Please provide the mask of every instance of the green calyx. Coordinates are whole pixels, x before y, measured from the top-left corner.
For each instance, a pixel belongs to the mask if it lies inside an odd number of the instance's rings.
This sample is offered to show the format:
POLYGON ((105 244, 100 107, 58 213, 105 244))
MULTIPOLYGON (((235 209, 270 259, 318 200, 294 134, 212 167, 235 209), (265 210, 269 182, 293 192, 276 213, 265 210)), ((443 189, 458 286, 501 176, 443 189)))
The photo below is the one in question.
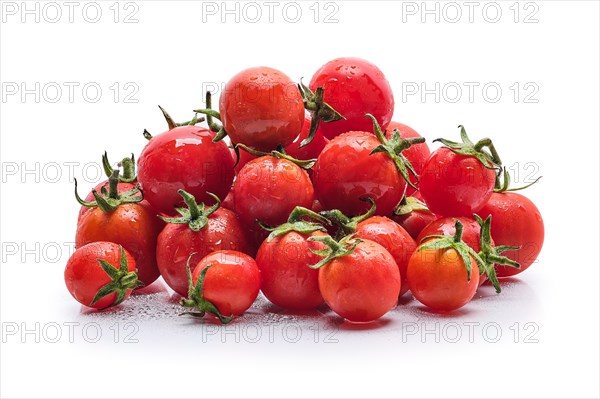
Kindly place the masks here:
POLYGON ((199 231, 207 225, 209 216, 213 213, 220 207, 221 201, 215 194, 206 192, 210 196, 217 202, 206 210, 204 203, 198 204, 194 196, 182 189, 178 190, 178 192, 183 198, 187 208, 175 208, 180 215, 180 217, 164 217, 159 215, 158 217, 167 223, 180 224, 187 224, 192 231, 199 231))
POLYGON ((472 267, 471 257, 475 260, 480 270, 485 269, 486 265, 485 263, 478 253, 477 253, 462 240, 463 224, 458 220, 456 220, 455 227, 456 231, 454 236, 435 235, 424 237, 422 241, 423 243, 418 247, 417 251, 420 252, 426 249, 440 250, 445 249, 453 249, 458 253, 462 260, 467 272, 467 280, 471 281, 472 267), (424 242, 432 238, 433 240, 424 242))
POLYGON ((195 254, 191 254, 188 259, 186 266, 187 277, 188 281, 188 298, 181 299, 180 303, 183 307, 192 308, 197 310, 197 312, 186 312, 181 315, 190 315, 196 317, 203 317, 207 312, 216 316, 224 325, 232 321, 234 317, 233 315, 227 316, 222 315, 218 308, 214 304, 203 297, 203 287, 207 272, 212 266, 212 264, 207 265, 201 272, 198 277, 196 285, 193 284, 192 273, 189 264, 191 257, 195 254))
POLYGON ((269 236, 267 238, 267 242, 271 242, 275 238, 286 234, 293 231, 306 235, 316 231, 327 231, 323 226, 324 224, 331 225, 330 221, 317 213, 303 207, 297 206, 290 214, 286 223, 284 223, 276 227, 270 227, 259 221, 258 222, 261 228, 270 232, 269 236), (319 223, 303 220, 307 218, 311 218, 318 221, 319 223))
POLYGON ((314 165, 318 159, 299 160, 285 153, 284 149, 281 145, 275 150, 268 152, 264 152, 256 150, 243 144, 236 144, 234 147, 237 157, 235 164, 236 166, 239 161, 239 148, 241 148, 252 155, 259 157, 264 156, 271 156, 280 159, 284 159, 289 161, 295 164, 301 168, 307 170, 311 169, 314 165))
POLYGON ((373 199, 367 197, 365 198, 360 198, 361 201, 369 202, 371 205, 370 209, 364 214, 351 218, 346 215, 338 209, 328 210, 320 212, 320 215, 327 219, 331 224, 337 226, 338 229, 335 235, 335 239, 339 240, 356 232, 357 226, 358 224, 374 215, 376 209, 376 205, 373 199))
POLYGON ((313 92, 303 83, 301 78, 298 88, 302 97, 305 109, 311 113, 311 122, 308 136, 300 144, 299 149, 307 145, 313 140, 320 122, 329 123, 344 119, 346 118, 335 110, 323 100, 324 92, 324 87, 319 87, 313 92))
POLYGON ((85 201, 79 196, 77 188, 78 186, 77 180, 75 178, 75 197, 79 204, 88 207, 97 207, 106 212, 111 212, 117 209, 120 205, 128 203, 137 203, 143 201, 143 193, 139 187, 137 186, 132 189, 122 193, 118 193, 119 175, 120 174, 118 169, 113 171, 108 180, 109 189, 108 192, 104 186, 102 186, 100 194, 93 188, 92 193, 95 199, 94 201, 85 201))
MULTIPOLYGON (((168 113, 162 106, 158 105, 158 106, 162 113, 166 121, 168 126, 168 130, 171 130, 177 127, 184 126, 193 126, 204 121, 206 119, 203 117, 198 118, 198 113, 196 112, 193 118, 189 121, 184 122, 180 123, 176 123, 173 119, 168 113)), ((144 129, 143 134, 144 138, 149 141, 153 138, 152 134, 147 131, 149 130, 144 129)))
POLYGON ((221 140, 228 135, 223 126, 216 123, 213 118, 221 121, 221 117, 219 112, 212 109, 212 96, 210 92, 211 91, 207 91, 205 100, 206 104, 206 108, 194 110, 194 112, 206 115, 206 119, 209 127, 211 131, 215 132, 216 134, 212 141, 217 142, 221 140))
POLYGON ((318 269, 324 266, 334 259, 348 255, 354 252, 357 245, 364 241, 360 239, 355 238, 351 235, 344 237, 341 240, 337 241, 328 235, 323 236, 313 236, 307 239, 310 241, 320 242, 326 245, 327 249, 319 250, 308 249, 313 253, 324 258, 314 265, 309 265, 310 268, 314 269, 318 269))
POLYGON ((493 144, 491 139, 487 138, 483 138, 474 144, 468 137, 464 126, 460 125, 461 133, 461 137, 462 143, 455 142, 441 138, 434 140, 434 142, 440 142, 447 148, 457 154, 468 156, 472 156, 476 158, 488 169, 498 169, 502 164, 500 157, 493 144))
MULTIPOLYGON (((133 152, 130 157, 123 158, 121 162, 117 166, 123 170, 119 177, 119 182, 128 183, 133 183, 137 182, 137 177, 136 173, 135 160, 133 152)), ((114 171, 109 161, 107 155, 106 150, 102 157, 102 162, 103 168, 107 177, 110 177, 114 171)))
POLYGON ((497 170, 494 192, 498 193, 507 192, 519 191, 527 188, 537 183, 543 176, 540 176, 532 182, 524 186, 515 188, 510 188, 511 182, 509 173, 507 171, 506 167, 503 167, 502 170, 497 170))
POLYGON ((402 199, 396 208, 393 213, 394 215, 399 216, 407 215, 415 211, 431 212, 426 204, 414 197, 404 195, 402 199))
POLYGON ((125 252, 122 246, 119 246, 120 250, 120 261, 119 270, 105 260, 97 259, 101 267, 111 279, 111 282, 99 289, 90 304, 92 306, 101 299, 115 292, 117 293, 117 297, 113 303, 105 307, 106 308, 117 305, 124 301, 128 290, 132 290, 139 287, 143 286, 142 282, 138 280, 138 276, 136 272, 129 272, 125 252))
POLYGON ((411 163, 401 152, 416 144, 425 143, 425 138, 419 137, 403 139, 398 129, 394 129, 391 138, 387 139, 379 124, 374 116, 370 114, 366 114, 365 116, 370 118, 373 122, 374 133, 382 144, 373 149, 370 155, 377 153, 385 153, 394 163, 397 169, 408 185, 416 189, 417 189, 416 185, 410 180, 409 173, 413 175, 418 181, 418 176, 411 163))
POLYGON ((498 294, 502 291, 497 277, 494 265, 497 264, 516 268, 520 268, 520 264, 516 261, 512 260, 505 256, 501 255, 504 251, 520 249, 520 247, 502 245, 493 247, 491 244, 491 227, 492 215, 488 216, 485 221, 478 215, 474 213, 474 217, 481 227, 480 238, 480 250, 479 255, 483 261, 485 266, 480 271, 481 274, 485 273, 492 283, 498 294))

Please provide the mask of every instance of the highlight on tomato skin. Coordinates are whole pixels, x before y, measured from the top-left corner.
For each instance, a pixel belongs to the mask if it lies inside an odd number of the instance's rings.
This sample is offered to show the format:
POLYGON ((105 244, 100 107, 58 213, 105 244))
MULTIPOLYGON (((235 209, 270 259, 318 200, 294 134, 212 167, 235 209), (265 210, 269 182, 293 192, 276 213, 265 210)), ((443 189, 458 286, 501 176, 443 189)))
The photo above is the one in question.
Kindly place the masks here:
POLYGON ((204 257, 195 267, 192 274, 192 280, 195 285, 200 274, 205 268, 210 267, 206 274, 204 285, 203 297, 215 305, 224 316, 231 315, 238 316, 244 313, 255 301, 259 293, 261 282, 261 275, 254 259, 248 255, 238 251, 226 250, 219 250, 211 253, 204 257))
POLYGON ((64 276, 65 283, 69 292, 82 305, 100 310, 116 305, 130 297, 132 291, 137 285, 136 263, 132 255, 118 244, 100 241, 90 243, 80 247, 71 255, 65 267, 64 276), (103 268, 101 261, 107 263, 114 268, 118 279, 114 280, 103 268), (111 283, 115 285, 113 289, 109 289, 105 295, 96 298, 101 290, 111 283), (126 266, 124 270, 120 270, 122 265, 126 266), (123 296, 118 300, 119 295, 123 296))

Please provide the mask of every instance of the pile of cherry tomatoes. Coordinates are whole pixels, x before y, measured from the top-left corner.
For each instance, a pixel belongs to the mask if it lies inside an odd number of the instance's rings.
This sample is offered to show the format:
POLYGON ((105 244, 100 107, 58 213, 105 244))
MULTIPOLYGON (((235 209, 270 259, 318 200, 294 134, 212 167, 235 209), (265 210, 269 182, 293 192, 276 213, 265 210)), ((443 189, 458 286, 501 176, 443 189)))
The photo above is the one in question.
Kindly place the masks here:
POLYGON ((177 124, 162 108, 169 130, 155 136, 144 130, 147 143, 136 162, 132 155, 113 167, 104 153, 103 164, 108 177, 83 199, 75 192, 81 207, 77 224, 76 250, 66 265, 65 282, 73 297, 86 306, 102 309, 120 304, 137 288, 150 285, 161 276, 169 287, 182 297, 180 303, 195 316, 214 315, 225 324, 251 307, 260 290, 275 306, 298 311, 326 305, 349 322, 370 322, 397 306, 399 297, 410 291, 417 300, 436 311, 453 311, 469 302, 486 279, 500 292, 500 279, 522 272, 536 260, 544 239, 544 225, 536 205, 513 189, 498 152, 489 138, 472 141, 460 125, 460 140, 436 139, 442 146, 431 153, 426 141, 414 129, 392 120, 395 102, 388 80, 374 64, 359 58, 339 58, 326 63, 314 74, 308 86, 296 83, 276 68, 260 67, 243 70, 228 81, 220 97, 218 111, 212 108, 210 92, 206 97, 206 108, 196 110, 192 120, 177 124))

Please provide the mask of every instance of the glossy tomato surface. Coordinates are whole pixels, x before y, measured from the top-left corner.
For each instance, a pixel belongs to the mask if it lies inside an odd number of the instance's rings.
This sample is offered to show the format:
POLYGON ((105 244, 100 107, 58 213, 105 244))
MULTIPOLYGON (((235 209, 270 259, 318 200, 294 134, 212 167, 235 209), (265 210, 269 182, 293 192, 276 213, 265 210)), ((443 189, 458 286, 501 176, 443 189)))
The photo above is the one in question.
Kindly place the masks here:
POLYGON ((302 129, 299 135, 292 143, 285 147, 286 153, 297 159, 301 160, 316 159, 329 141, 318 129, 310 143, 300 148, 300 144, 308 137, 311 121, 310 117, 306 115, 302 129))
POLYGON ((393 162, 386 154, 380 153, 370 154, 380 143, 374 134, 365 132, 353 131, 338 136, 329 142, 319 156, 313 170, 313 180, 317 197, 325 209, 338 209, 349 216, 356 216, 364 213, 370 208, 370 204, 359 199, 368 197, 374 200, 376 205, 376 214, 384 216, 390 215, 400 201, 406 184, 393 162))
POLYGON ((474 259, 470 257, 472 268, 470 281, 465 266, 456 250, 450 248, 446 249, 425 249, 419 252, 415 251, 409 261, 407 272, 407 278, 410 290, 417 300, 433 310, 440 311, 450 311, 458 309, 468 303, 473 297, 479 285, 479 269, 474 259))
POLYGON ((433 212, 442 216, 471 216, 483 207, 490 197, 493 191, 495 180, 495 170, 486 168, 476 157, 456 154, 447 148, 440 148, 432 153, 425 165, 420 176, 419 191, 428 207, 433 212))
POLYGON ((198 231, 194 231, 186 224, 167 224, 158 237, 156 255, 159 270, 165 281, 174 291, 183 296, 188 295, 188 287, 186 265, 190 256, 190 264, 195 265, 208 254, 220 250, 233 250, 251 254, 251 248, 242 225, 235 213, 225 208, 220 208, 208 216, 207 224, 198 231))
POLYGON ((306 235, 293 231, 281 236, 276 237, 271 241, 265 240, 259 249, 256 258, 257 265, 261 271, 262 281, 261 291, 274 304, 283 308, 297 310, 305 310, 314 308, 322 304, 323 300, 319 288, 318 279, 319 271, 308 266, 319 263, 321 257, 315 254, 310 250, 320 250, 325 248, 324 244, 308 240, 310 236, 325 235, 320 232, 314 232, 306 235))
POLYGON ((270 151, 276 149, 278 145, 287 146, 299 135, 303 125, 305 112, 302 98, 296 84, 284 73, 275 69, 267 67, 257 67, 243 70, 228 81, 220 98, 219 109, 223 125, 233 143, 238 144, 244 144, 260 151, 270 151))
POLYGON ((214 252, 203 258, 193 270, 192 281, 196 285, 200 272, 209 265, 212 265, 206 274, 203 289, 203 298, 213 303, 224 316, 235 315, 240 315, 252 305, 256 298, 260 289, 261 279, 260 272, 253 258, 243 253, 236 251, 225 250, 214 252))
POLYGON ((324 100, 346 119, 328 123, 320 123, 318 130, 327 138, 331 139, 343 133, 354 130, 372 132, 372 120, 364 116, 369 113, 375 117, 383 129, 386 129, 391 120, 394 110, 394 97, 389 83, 379 68, 368 61, 358 58, 346 57, 335 59, 326 63, 316 71, 311 80, 309 87, 313 92, 319 87, 324 87, 324 100))
POLYGON ((368 239, 377 243, 384 247, 393 257, 399 269, 401 281, 400 297, 408 291, 408 285, 406 281, 406 271, 409 259, 416 248, 416 243, 404 229, 392 220, 386 217, 375 216, 358 223, 356 231, 356 237, 361 238, 368 239))
MULTIPOLYGON (((118 296, 116 292, 108 295, 100 299, 95 303, 91 304, 95 296, 100 289, 112 281, 111 277, 106 273, 100 265, 98 260, 104 260, 117 269, 120 269, 121 250, 119 245, 111 242, 93 242, 78 248, 69 259, 65 268, 64 277, 66 285, 69 291, 74 298, 83 305, 97 309, 103 309, 112 305, 118 296)), ((136 262, 130 253, 125 250, 125 255, 129 272, 136 272, 136 262)), ((127 290, 125 300, 130 296, 132 290, 127 290)))
POLYGON ((150 210, 142 205, 133 203, 120 205, 113 212, 105 212, 96 207, 90 210, 84 214, 78 224, 75 241, 75 247, 79 248, 89 243, 100 241, 107 241, 122 245, 135 259, 138 270, 138 277, 147 287, 160 276, 156 260, 156 244, 157 238, 163 226, 163 222, 150 210))
POLYGON ((276 226, 285 222, 292 211, 296 206, 310 208, 314 200, 314 190, 307 172, 290 161, 269 156, 263 156, 247 163, 238 174, 234 187, 235 208, 241 220, 247 225, 254 225, 257 219, 268 225, 276 226))
POLYGON ((478 213, 483 219, 492 214, 491 234, 496 244, 521 247, 517 250, 504 252, 503 255, 520 263, 520 269, 504 266, 495 266, 498 277, 508 277, 522 272, 531 266, 536 260, 543 246, 545 232, 543 219, 539 210, 533 202, 521 194, 514 192, 505 192, 503 193, 493 193, 490 199, 478 213))
POLYGON ((174 207, 183 205, 182 197, 178 194, 178 190, 182 189, 193 195, 199 203, 203 202, 209 204, 214 203, 214 199, 207 194, 208 191, 223 200, 228 193, 234 178, 234 161, 224 140, 213 144, 214 133, 205 128, 197 126, 181 126, 155 136, 149 141, 138 160, 138 180, 143 190, 145 198, 156 210, 168 215, 174 214, 174 207))
POLYGON ((343 318, 353 322, 368 322, 373 321, 381 317, 396 306, 400 290, 400 275, 398 266, 390 253, 380 245, 370 240, 364 240, 355 247, 351 254, 333 259, 319 270, 319 287, 325 301, 332 310, 343 318))

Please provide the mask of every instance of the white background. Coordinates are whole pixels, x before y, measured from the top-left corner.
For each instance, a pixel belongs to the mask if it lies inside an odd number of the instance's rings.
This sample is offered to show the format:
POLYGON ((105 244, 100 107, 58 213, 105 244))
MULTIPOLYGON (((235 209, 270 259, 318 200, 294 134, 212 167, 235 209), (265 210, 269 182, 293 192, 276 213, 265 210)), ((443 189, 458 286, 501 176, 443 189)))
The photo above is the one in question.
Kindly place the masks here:
POLYGON ((95 24, 94 4, 77 3, 70 23, 68 6, 57 2, 63 18, 52 24, 57 8, 40 1, 26 3, 39 14, 23 15, 22 3, 3 1, 0 33, 2 97, 0 105, 2 178, 1 211, 2 266, 0 296, 2 329, 0 394, 4 397, 103 397, 271 396, 546 397, 598 397, 599 278, 598 269, 599 6, 597 2, 476 2, 471 17, 466 3, 426 3, 436 14, 424 14, 422 2, 336 1, 329 5, 299 2, 283 10, 286 3, 277 3, 270 21, 268 4, 257 2, 263 18, 253 24, 257 11, 238 3, 238 14, 222 15, 223 4, 186 1, 97 2, 102 14, 95 24), (201 106, 205 85, 225 82, 238 70, 262 64, 280 69, 296 80, 309 77, 320 65, 337 56, 358 56, 376 63, 388 77, 397 98, 394 119, 412 126, 430 141, 436 137, 458 138, 457 125, 464 124, 472 138, 492 137, 506 164, 519 173, 516 184, 523 183, 528 172, 545 177, 525 193, 539 206, 546 224, 546 242, 537 264, 506 286, 500 297, 484 289, 473 302, 452 316, 435 316, 407 300, 375 326, 357 330, 328 314, 289 315, 270 308, 264 301, 225 330, 177 317, 178 309, 165 292, 137 297, 109 315, 86 315, 63 287, 62 273, 74 235, 77 209, 70 170, 80 179, 82 194, 98 181, 93 175, 104 149, 113 162, 144 145, 143 128, 157 134, 167 128, 156 106, 161 103, 177 120, 188 120, 193 108, 201 106), (488 324, 502 331, 497 343, 493 330, 481 331, 488 324), (66 81, 76 83, 71 101, 66 81), (34 92, 22 97, 22 83, 34 92), (92 344, 98 326, 103 337, 92 344), (476 85, 471 100, 466 84, 476 85), (97 102, 93 86, 103 89, 97 102), (434 91, 422 98, 422 86, 434 91), (457 329, 463 338, 452 344, 457 329), (56 85, 62 87, 62 97, 57 99, 56 85), (462 96, 457 99, 456 86, 462 87, 462 96), (469 340, 469 325, 476 329, 469 340), (496 99, 495 86, 503 91, 496 99))

